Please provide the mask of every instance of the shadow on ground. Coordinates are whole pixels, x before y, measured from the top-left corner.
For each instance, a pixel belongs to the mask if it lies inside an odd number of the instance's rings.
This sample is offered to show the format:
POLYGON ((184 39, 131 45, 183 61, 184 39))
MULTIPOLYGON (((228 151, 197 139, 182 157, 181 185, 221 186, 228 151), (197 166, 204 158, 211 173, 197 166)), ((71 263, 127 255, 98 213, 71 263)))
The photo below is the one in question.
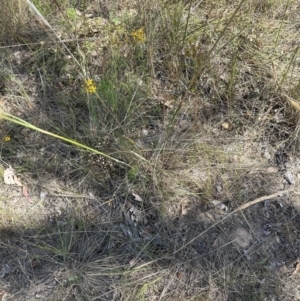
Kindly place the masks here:
POLYGON ((190 300, 297 300, 298 254, 299 213, 287 195, 257 204, 245 211, 229 217, 210 230, 206 230, 229 213, 215 208, 204 208, 195 200, 187 214, 174 220, 165 219, 158 213, 154 216, 155 209, 149 207, 150 217, 142 209, 142 204, 133 205, 134 200, 127 198, 105 200, 100 198, 93 199, 49 196, 42 201, 30 204, 20 197, 13 196, 3 190, 1 206, 2 220, 6 221, 7 227, 2 227, 0 247, 1 260, 0 287, 8 300, 125 300, 130 296, 131 300, 190 300), (20 226, 8 226, 11 222, 20 226))

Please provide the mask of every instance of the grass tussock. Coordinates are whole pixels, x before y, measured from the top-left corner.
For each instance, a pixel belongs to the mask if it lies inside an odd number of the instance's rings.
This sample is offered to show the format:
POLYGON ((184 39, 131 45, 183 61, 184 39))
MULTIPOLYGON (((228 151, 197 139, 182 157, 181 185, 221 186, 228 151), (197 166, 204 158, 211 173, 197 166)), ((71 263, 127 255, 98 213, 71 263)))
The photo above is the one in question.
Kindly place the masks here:
POLYGON ((299 172, 299 74, 298 15, 299 1, 171 1, 125 1, 121 2, 82 0, 44 0, 24 1, 10 0, 0 13, 0 113, 1 175, 10 164, 30 192, 34 204, 27 204, 20 187, 1 185, 0 210, 0 254, 3 259, 0 268, 0 291, 7 300, 41 299, 50 300, 292 300, 297 287, 293 277, 282 277, 282 267, 298 258, 298 206, 294 203, 299 172), (241 204, 291 187, 295 187, 294 194, 284 195, 235 211, 241 204))

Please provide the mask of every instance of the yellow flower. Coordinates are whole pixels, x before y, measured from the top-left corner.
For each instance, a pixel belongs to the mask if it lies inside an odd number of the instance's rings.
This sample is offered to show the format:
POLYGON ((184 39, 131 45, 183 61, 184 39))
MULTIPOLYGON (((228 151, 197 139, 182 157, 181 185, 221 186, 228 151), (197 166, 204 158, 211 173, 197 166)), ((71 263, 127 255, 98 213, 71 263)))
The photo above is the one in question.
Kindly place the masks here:
POLYGON ((141 28, 137 30, 132 32, 131 35, 133 37, 134 41, 143 43, 144 41, 145 43, 146 38, 143 26, 142 28, 141 28))
POLYGON ((10 136, 6 136, 3 138, 3 142, 8 142, 12 139, 11 138, 10 136))
POLYGON ((95 93, 96 91, 96 87, 95 83, 92 79, 89 79, 85 80, 85 88, 86 92, 91 93, 95 93))

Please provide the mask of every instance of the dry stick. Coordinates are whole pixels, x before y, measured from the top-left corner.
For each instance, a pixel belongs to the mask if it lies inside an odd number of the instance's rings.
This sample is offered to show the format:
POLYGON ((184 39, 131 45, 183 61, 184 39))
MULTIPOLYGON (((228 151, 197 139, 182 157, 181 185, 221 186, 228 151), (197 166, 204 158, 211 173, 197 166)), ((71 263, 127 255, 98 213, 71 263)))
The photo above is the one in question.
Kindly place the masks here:
POLYGON ((253 205, 266 200, 271 199, 283 194, 290 192, 293 188, 292 186, 291 188, 277 192, 273 194, 261 197, 249 202, 244 204, 240 206, 236 209, 224 217, 224 218, 217 222, 212 225, 204 231, 192 239, 190 241, 180 248, 173 253, 174 254, 178 253, 180 251, 189 245, 194 241, 199 238, 211 229, 222 222, 229 217, 237 212, 241 211, 253 205))

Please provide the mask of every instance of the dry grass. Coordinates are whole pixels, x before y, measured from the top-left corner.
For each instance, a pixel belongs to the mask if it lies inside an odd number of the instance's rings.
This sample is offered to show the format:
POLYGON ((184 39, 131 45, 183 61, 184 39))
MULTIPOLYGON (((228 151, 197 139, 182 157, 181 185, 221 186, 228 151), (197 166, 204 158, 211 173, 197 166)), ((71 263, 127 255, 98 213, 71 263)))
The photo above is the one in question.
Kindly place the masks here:
POLYGON ((240 206, 259 197, 275 193, 292 185, 296 194, 299 171, 298 147, 299 92, 298 15, 299 1, 191 1, 125 1, 113 4, 108 1, 34 0, 35 9, 28 9, 28 1, 11 0, 0 13, 0 85, 2 118, 0 132, 2 166, 11 164, 30 191, 34 205, 27 204, 17 187, 1 186, 0 227, 0 252, 2 259, 0 270, 0 288, 6 296, 1 300, 218 300, 297 300, 296 276, 289 268, 298 257, 299 214, 295 194, 279 196, 246 208, 240 206))

